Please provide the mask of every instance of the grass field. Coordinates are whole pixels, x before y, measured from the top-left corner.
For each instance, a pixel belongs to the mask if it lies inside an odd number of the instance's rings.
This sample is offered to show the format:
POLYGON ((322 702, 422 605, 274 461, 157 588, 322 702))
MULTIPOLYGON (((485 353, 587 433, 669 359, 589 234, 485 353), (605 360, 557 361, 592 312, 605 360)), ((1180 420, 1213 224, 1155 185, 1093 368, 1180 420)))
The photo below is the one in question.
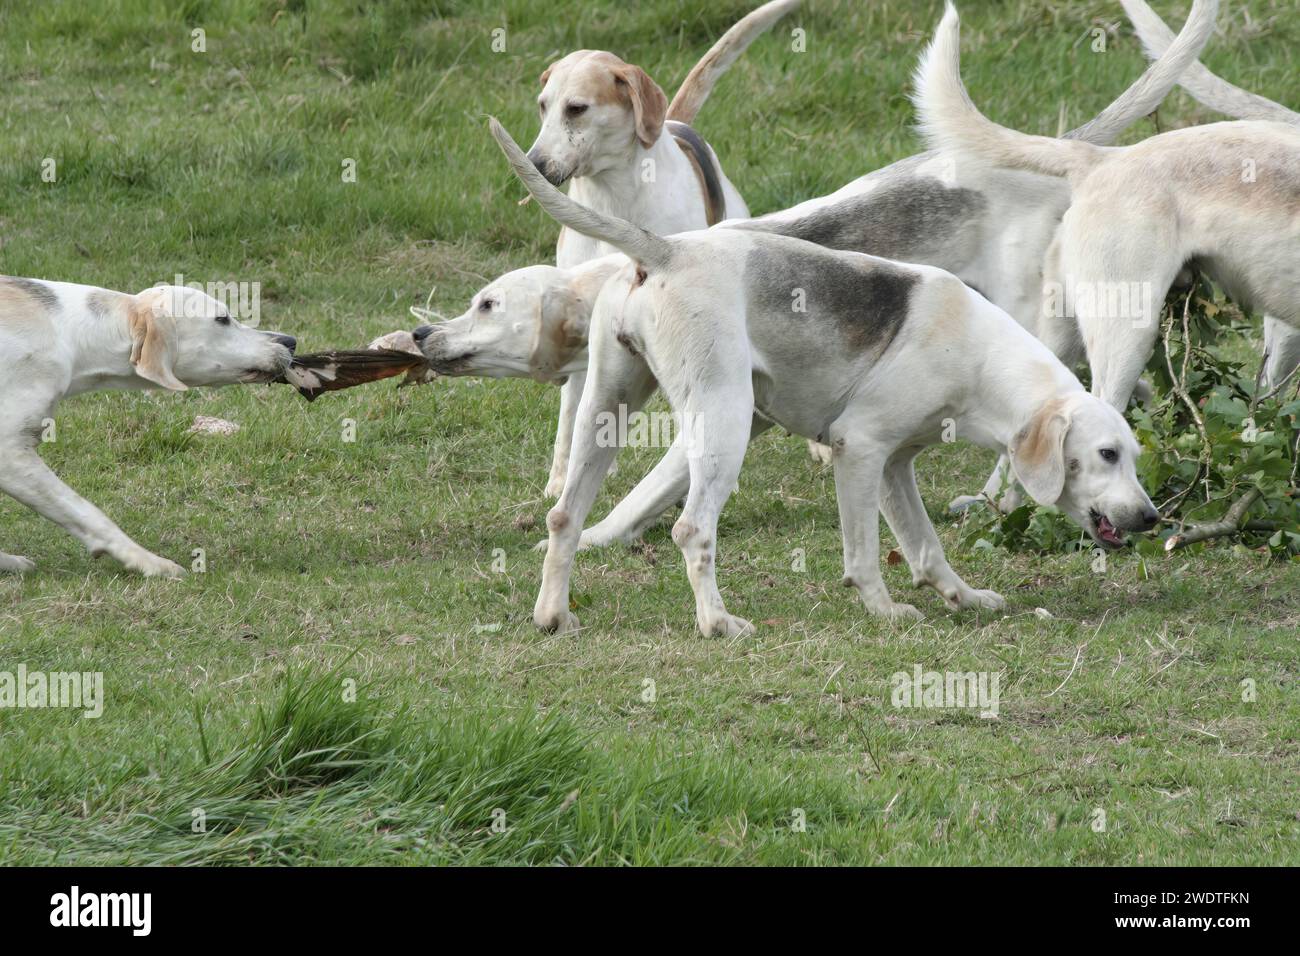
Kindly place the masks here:
MULTIPOLYGON (((144 546, 184 564, 202 548, 207 570, 181 582, 145 581, 88 555, 65 533, 7 499, 0 503, 0 548, 37 560, 37 573, 0 578, 0 670, 104 672, 104 716, 92 721, 71 710, 0 710, 0 863, 800 863, 1275 864, 1300 862, 1299 567, 1226 545, 1145 565, 1122 553, 1096 574, 1089 557, 964 549, 943 503, 982 484, 993 456, 966 446, 936 448, 918 462, 922 493, 960 574, 1009 597, 1007 611, 948 615, 931 593, 911 597, 904 565, 886 569, 889 587, 927 612, 924 623, 892 626, 868 618, 839 580, 841 555, 831 474, 808 460, 801 440, 769 435, 756 442, 720 530, 720 583, 732 611, 756 621, 758 633, 726 642, 697 637, 690 590, 665 520, 640 548, 583 553, 574 577, 581 633, 546 637, 531 627, 557 389, 529 382, 448 380, 415 390, 383 383, 306 402, 275 385, 181 394, 95 394, 66 402, 44 459, 144 546), (890 676, 922 669, 998 673, 999 716, 892 707, 890 676), (197 414, 241 424, 234 437, 187 435, 197 414)), ((554 225, 522 196, 484 127, 491 112, 524 143, 534 136, 536 75, 571 48, 610 49, 643 66, 670 91, 749 0, 659 0, 655 3, 413 0, 369 4, 324 0, 8 0, 0 10, 0 272, 136 290, 171 279, 260 282, 263 326, 296 333, 304 350, 356 346, 413 322, 406 309, 425 300, 454 315, 488 277, 553 257, 554 225), (507 51, 491 52, 495 28, 506 27, 507 51), (206 53, 191 52, 193 29, 205 30, 206 53)), ((910 70, 941 9, 929 0, 807 0, 804 12, 756 44, 725 79, 697 122, 756 213, 786 207, 919 150, 906 95, 910 70), (807 30, 807 53, 790 51, 789 26, 807 30)), ((966 75, 976 100, 997 120, 1035 132, 1084 121, 1139 74, 1144 60, 1117 3, 1100 0, 969 0, 963 3, 966 75), (1105 54, 1090 50, 1092 27, 1113 27, 1105 54)), ((1298 28, 1290 0, 1234 0, 1205 61, 1228 79, 1295 107, 1298 28)), ((652 450, 627 452, 597 505, 598 518, 655 460, 652 450)), ((1161 127, 1214 119, 1179 92, 1160 111, 1161 127)), ((1161 1, 1155 7, 1180 24, 1188 3, 1161 1)))

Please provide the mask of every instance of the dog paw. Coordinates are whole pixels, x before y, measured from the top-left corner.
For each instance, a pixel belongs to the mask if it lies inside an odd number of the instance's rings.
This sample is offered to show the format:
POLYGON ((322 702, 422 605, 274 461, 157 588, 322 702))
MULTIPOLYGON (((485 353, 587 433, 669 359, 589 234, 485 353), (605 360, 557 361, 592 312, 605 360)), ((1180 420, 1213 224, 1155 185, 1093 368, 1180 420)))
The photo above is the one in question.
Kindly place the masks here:
POLYGON ((579 621, 577 617, 566 609, 558 613, 536 612, 534 616, 534 624, 541 631, 551 634, 565 634, 577 630, 579 626, 579 621))
POLYGON ((976 503, 985 500, 981 495, 964 495, 953 499, 948 506, 949 513, 959 514, 963 513, 976 503))
POLYGON ((748 620, 729 614, 724 614, 705 620, 700 620, 698 623, 701 633, 705 637, 736 637, 755 630, 754 625, 748 620))
POLYGON ((807 446, 809 455, 812 460, 823 465, 830 465, 833 460, 833 451, 830 446, 822 444, 809 440, 807 446))
POLYGON ((545 487, 544 492, 545 497, 558 500, 563 491, 565 483, 565 476, 552 476, 545 487))
POLYGON ((889 601, 882 604, 874 605, 867 605, 868 611, 874 615, 886 618, 894 621, 917 620, 923 619, 923 614, 913 605, 899 602, 889 601))
POLYGON ((1004 608, 1006 603, 1005 598, 997 592, 990 590, 980 590, 967 587, 963 589, 953 589, 949 591, 940 591, 947 605, 956 610, 980 609, 995 610, 1000 610, 1004 608))
POLYGON ((0 554, 0 572, 21 574, 36 570, 36 563, 25 557, 5 554, 0 554))
POLYGON ((158 556, 146 553, 144 557, 134 559, 122 563, 129 569, 150 578, 158 577, 170 579, 180 579, 186 575, 186 570, 174 562, 158 556))

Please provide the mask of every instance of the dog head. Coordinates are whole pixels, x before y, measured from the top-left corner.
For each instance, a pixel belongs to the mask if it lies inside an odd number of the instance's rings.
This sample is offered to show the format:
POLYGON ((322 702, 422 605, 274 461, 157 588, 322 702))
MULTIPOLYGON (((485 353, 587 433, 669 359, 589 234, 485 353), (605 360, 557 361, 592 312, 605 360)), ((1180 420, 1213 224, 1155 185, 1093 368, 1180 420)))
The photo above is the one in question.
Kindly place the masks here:
POLYGON ((1054 505, 1072 517, 1102 548, 1120 548, 1126 543, 1125 531, 1148 531, 1158 523, 1159 515, 1136 477, 1136 461, 1140 449, 1124 417, 1108 404, 1082 391, 1043 403, 1008 448, 1014 472, 1029 495, 1042 504, 1054 505))
POLYGON ((138 376, 164 388, 181 391, 191 387, 223 385, 273 380, 288 366, 297 341, 289 336, 252 329, 234 319, 225 305, 200 290, 179 286, 155 286, 129 298, 127 313, 131 346, 130 361, 138 376))
POLYGON ((668 104, 664 91, 640 68, 629 64, 609 52, 583 50, 575 52, 549 66, 541 76, 542 91, 538 99, 542 127, 527 157, 549 181, 558 186, 570 178, 593 175, 629 162, 634 142, 648 149, 661 135, 668 104))
POLYGON ((411 333, 435 372, 447 376, 531 377, 540 381, 560 382, 578 366, 584 367, 591 308, 578 292, 571 272, 548 266, 532 266, 506 274, 476 294, 465 314, 438 324, 422 326, 411 333))

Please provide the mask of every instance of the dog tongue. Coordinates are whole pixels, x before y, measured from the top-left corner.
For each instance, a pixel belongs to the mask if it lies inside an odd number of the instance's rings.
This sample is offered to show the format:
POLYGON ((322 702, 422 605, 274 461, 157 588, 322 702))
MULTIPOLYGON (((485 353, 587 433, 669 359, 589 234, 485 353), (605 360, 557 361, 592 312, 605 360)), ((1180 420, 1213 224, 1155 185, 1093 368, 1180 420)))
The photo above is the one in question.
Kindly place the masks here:
POLYGON ((1107 517, 1101 516, 1098 522, 1098 533, 1104 540, 1117 545, 1123 543, 1123 537, 1109 521, 1107 517))

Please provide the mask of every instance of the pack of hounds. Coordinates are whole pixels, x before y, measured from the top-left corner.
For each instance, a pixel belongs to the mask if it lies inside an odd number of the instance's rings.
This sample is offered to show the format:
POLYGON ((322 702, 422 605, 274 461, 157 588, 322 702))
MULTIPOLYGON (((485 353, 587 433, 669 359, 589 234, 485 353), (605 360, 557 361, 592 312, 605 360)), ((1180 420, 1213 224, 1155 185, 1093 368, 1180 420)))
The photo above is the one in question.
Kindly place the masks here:
MULTIPOLYGON (((1101 548, 1117 548, 1162 520, 1136 476, 1137 443, 1123 415, 1154 347, 1166 294, 1198 269, 1243 306, 1266 316, 1267 384, 1284 382, 1300 361, 1300 114, 1227 83, 1197 62, 1214 30, 1219 0, 1197 0, 1176 37, 1143 0, 1120 0, 1153 62, 1136 82, 1090 122, 1058 138, 1021 133, 987 120, 968 96, 960 78, 958 13, 949 5, 916 71, 914 100, 929 150, 863 176, 833 193, 755 219, 692 122, 727 67, 801 0, 773 0, 736 23, 697 64, 671 102, 646 72, 609 52, 579 50, 550 65, 541 76, 540 132, 528 153, 493 119, 490 131, 536 204, 561 225, 555 263, 512 271, 481 289, 462 315, 386 336, 374 345, 422 357, 416 376, 517 377, 562 384, 561 411, 547 493, 559 500, 548 514, 543 573, 533 621, 547 632, 575 628, 568 588, 577 550, 633 541, 667 510, 684 501, 671 535, 684 557, 701 634, 731 636, 753 627, 726 609, 716 581, 717 524, 753 437, 775 426, 808 439, 811 453, 833 466, 843 540, 845 579, 873 615, 919 618, 919 610, 890 597, 880 570, 879 516, 882 512, 918 585, 932 586, 951 609, 1004 607, 1002 595, 970 586, 950 566, 918 492, 912 461, 954 423, 958 438, 1001 452, 984 491, 952 502, 956 510, 983 496, 1009 510, 1025 495, 1067 513, 1101 548), (639 409, 659 387, 678 421, 674 443, 659 463, 601 522, 584 525, 618 448, 600 438, 597 422, 639 409), (1181 83, 1198 100, 1233 120, 1156 134, 1130 147, 1109 145, 1181 83), (1147 289, 1116 307, 1113 288, 1147 289), (1092 375, 1088 391, 1071 370, 1085 360, 1092 375)), ((54 281, 0 278, 0 489, 66 529, 91 549, 145 575, 180 576, 181 567, 144 549, 51 472, 36 453, 41 424, 64 396, 103 388, 185 388, 283 380, 297 365, 294 338, 244 327, 221 303, 193 289, 161 286, 133 295, 54 281)), ((30 572, 29 560, 0 552, 0 571, 30 572)))

